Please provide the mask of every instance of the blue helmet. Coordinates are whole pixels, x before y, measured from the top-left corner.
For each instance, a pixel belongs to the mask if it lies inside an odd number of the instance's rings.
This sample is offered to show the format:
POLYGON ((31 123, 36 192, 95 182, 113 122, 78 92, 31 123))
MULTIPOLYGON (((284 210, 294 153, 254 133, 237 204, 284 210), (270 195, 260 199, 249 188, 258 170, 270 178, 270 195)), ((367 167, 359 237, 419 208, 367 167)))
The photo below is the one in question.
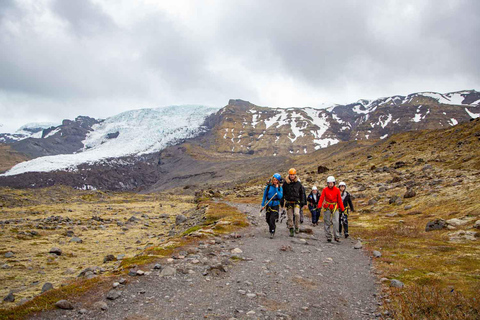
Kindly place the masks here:
POLYGON ((275 173, 273 176, 273 178, 277 179, 279 182, 281 179, 281 175, 279 173, 275 173))

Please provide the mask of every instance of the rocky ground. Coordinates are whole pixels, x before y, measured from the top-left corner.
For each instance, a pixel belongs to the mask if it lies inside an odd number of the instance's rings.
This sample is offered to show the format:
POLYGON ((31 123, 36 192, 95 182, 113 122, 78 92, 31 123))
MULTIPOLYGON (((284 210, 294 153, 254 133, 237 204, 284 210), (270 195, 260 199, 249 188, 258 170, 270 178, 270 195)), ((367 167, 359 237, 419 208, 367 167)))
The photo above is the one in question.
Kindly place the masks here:
POLYGON ((202 318, 221 319, 316 319, 320 318, 343 319, 367 319, 376 317, 378 304, 376 279, 372 273, 371 259, 360 250, 353 249, 357 240, 345 239, 340 243, 326 243, 322 225, 313 228, 313 234, 301 233, 296 238, 289 238, 285 224, 279 225, 275 239, 269 239, 265 222, 258 215, 259 205, 237 204, 238 208, 249 215, 252 226, 239 233, 204 241, 195 246, 185 248, 168 259, 142 270, 134 269, 120 281, 127 284, 112 283, 112 290, 105 296, 95 301, 86 299, 72 303, 73 310, 63 310, 59 309, 38 315, 33 319, 198 319, 202 318))

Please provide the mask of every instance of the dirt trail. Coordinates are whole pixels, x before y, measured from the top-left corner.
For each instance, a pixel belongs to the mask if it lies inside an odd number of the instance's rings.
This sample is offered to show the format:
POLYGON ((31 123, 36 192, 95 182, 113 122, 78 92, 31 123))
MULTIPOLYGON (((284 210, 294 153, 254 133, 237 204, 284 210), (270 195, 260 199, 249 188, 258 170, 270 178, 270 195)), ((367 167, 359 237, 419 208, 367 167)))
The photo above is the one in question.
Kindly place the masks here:
POLYGON ((240 210, 248 214, 253 226, 243 231, 241 238, 218 239, 201 244, 183 259, 176 259, 170 263, 162 263, 164 270, 167 266, 175 268, 177 272, 173 277, 161 277, 159 269, 143 276, 125 277, 129 283, 121 288, 121 296, 115 300, 106 300, 109 309, 103 312, 97 308, 76 303, 74 311, 56 310, 39 315, 35 319, 205 319, 371 319, 377 316, 377 284, 371 270, 371 260, 360 250, 353 249, 355 240, 347 239, 339 243, 327 243, 322 224, 314 229, 314 235, 301 234, 293 239, 289 237, 285 224, 278 225, 275 239, 269 239, 266 223, 258 215, 259 206, 243 204, 233 204, 240 210), (243 252, 235 254, 243 260, 231 256, 234 248, 239 248, 243 252), (85 314, 78 313, 83 307, 85 314))

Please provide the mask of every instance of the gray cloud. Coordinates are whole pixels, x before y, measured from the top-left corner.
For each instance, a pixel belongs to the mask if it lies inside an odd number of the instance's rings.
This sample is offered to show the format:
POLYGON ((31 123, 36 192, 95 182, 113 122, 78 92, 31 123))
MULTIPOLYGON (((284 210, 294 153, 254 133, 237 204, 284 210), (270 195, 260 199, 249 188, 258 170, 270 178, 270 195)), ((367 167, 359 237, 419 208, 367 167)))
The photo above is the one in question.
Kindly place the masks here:
POLYGON ((207 6, 199 2, 185 0, 174 4, 103 0, 95 1, 32 0, 19 2, 0 0, 0 124, 40 121, 57 121, 59 117, 74 117, 79 114, 103 117, 130 109, 171 104, 194 103, 222 106, 231 98, 243 98, 262 105, 318 105, 323 102, 349 102, 362 98, 368 98, 426 90, 445 91, 464 89, 478 89, 480 82, 480 62, 477 57, 480 46, 480 20, 476 17, 480 9, 480 2, 472 0, 410 1, 286 1, 213 1, 207 6))

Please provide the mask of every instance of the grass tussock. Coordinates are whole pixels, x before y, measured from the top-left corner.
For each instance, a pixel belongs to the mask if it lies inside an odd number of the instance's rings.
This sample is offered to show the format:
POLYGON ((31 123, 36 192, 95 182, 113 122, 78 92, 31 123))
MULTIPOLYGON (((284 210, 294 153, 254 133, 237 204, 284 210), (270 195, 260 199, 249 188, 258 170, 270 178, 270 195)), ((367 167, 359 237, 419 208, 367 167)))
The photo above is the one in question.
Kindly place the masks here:
MULTIPOLYGON (((393 292, 393 299, 392 303, 386 305, 386 308, 392 316, 396 319, 412 320, 423 319, 480 319, 480 300, 474 296, 468 296, 454 290, 442 288, 436 285, 413 285, 407 290, 393 292)), ((480 289, 477 282, 478 290, 480 289)))

